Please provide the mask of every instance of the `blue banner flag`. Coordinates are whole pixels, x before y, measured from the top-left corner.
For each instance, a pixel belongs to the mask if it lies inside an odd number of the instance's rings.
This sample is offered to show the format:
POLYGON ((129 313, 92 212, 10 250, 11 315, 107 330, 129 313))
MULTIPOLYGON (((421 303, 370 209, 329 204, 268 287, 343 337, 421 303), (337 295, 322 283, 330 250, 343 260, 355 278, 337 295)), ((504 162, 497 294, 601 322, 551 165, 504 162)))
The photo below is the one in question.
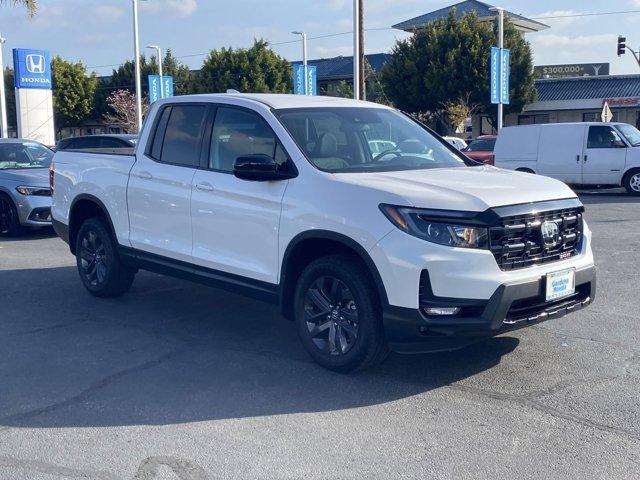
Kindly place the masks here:
POLYGON ((510 53, 510 49, 500 49, 496 47, 492 47, 490 61, 490 96, 492 104, 509 104, 509 85, 510 53))
MULTIPOLYGON (((298 95, 305 95, 304 64, 293 64, 294 89, 294 93, 298 95)), ((307 86, 306 95, 317 95, 317 67, 308 65, 307 68, 307 77, 306 82, 307 86)))
POLYGON ((148 75, 149 89, 149 103, 152 104, 162 98, 166 98, 174 96, 173 77, 171 76, 162 76, 162 84, 161 84, 159 75, 148 75))

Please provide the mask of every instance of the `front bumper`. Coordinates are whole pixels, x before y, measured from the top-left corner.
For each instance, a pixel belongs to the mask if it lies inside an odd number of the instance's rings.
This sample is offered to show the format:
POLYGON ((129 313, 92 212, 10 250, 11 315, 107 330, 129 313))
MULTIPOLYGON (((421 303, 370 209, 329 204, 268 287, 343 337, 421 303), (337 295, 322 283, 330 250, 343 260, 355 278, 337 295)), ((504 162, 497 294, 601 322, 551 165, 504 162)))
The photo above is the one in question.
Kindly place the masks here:
POLYGON ((52 200, 49 196, 21 195, 17 193, 13 195, 21 225, 29 227, 42 227, 51 225, 51 206, 52 200))
POLYGON ((594 300, 596 292, 596 274, 594 265, 576 271, 576 292, 572 296, 552 302, 545 302, 545 275, 533 280, 511 282, 500 285, 487 301, 472 299, 453 299, 434 296, 428 273, 422 279, 424 289, 418 309, 390 306, 384 307, 383 318, 386 337, 391 349, 401 353, 419 353, 458 349, 483 339, 552 319, 561 317, 586 306, 594 300), (423 313, 422 308, 428 306, 462 306, 461 314, 454 316, 429 317, 423 313))

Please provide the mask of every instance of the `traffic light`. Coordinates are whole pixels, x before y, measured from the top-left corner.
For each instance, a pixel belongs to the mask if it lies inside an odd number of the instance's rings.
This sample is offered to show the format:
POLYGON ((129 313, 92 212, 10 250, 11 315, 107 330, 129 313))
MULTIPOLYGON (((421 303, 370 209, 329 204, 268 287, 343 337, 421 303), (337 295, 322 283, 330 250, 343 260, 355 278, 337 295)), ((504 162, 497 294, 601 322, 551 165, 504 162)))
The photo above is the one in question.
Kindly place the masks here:
POLYGON ((618 57, 624 54, 626 50, 626 46, 625 41, 626 43, 626 37, 620 36, 618 36, 617 53, 618 57))

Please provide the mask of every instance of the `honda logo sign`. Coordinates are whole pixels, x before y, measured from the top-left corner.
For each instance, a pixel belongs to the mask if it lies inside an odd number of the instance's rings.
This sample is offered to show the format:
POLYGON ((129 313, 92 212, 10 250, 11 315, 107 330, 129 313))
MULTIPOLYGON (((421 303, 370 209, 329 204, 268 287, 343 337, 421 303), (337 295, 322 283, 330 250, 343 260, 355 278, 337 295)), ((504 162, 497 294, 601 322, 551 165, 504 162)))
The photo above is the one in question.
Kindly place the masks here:
POLYGON ((50 62, 50 56, 49 51, 29 49, 13 49, 14 71, 14 87, 19 88, 44 89, 52 89, 50 62))
POLYGON ((30 54, 26 56, 26 68, 29 73, 40 74, 44 74, 46 69, 45 64, 45 59, 44 55, 36 54, 30 54))

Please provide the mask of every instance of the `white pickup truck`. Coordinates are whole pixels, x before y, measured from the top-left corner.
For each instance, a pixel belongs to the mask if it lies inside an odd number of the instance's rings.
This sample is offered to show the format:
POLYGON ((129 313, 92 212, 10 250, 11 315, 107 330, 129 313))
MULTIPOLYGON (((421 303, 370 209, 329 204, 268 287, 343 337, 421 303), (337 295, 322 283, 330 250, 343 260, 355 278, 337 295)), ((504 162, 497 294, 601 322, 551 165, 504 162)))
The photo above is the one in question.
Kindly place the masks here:
POLYGON ((170 98, 154 104, 145 123, 135 155, 77 152, 56 152, 51 169, 53 225, 59 236, 69 243, 85 288, 98 297, 118 296, 128 291, 139 268, 181 277, 246 294, 279 304, 285 317, 294 321, 303 345, 319 364, 342 373, 383 361, 389 350, 407 353, 454 349, 495 335, 569 313, 589 304, 595 296, 595 270, 583 205, 565 184, 548 178, 475 164, 424 126, 396 110, 371 103, 332 98, 280 95, 218 94, 170 98))

